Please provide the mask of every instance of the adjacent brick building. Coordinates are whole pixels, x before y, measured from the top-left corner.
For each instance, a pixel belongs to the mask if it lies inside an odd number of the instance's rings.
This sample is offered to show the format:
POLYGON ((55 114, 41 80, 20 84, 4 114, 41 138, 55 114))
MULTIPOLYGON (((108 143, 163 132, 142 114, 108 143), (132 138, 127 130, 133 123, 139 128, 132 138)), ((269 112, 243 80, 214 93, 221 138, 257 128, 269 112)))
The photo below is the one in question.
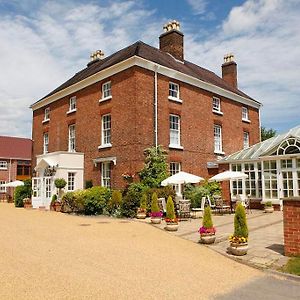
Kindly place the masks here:
POLYGON ((13 137, 5 136, 0 136, 0 199, 3 200, 10 200, 12 197, 12 189, 1 186, 1 185, 12 181, 19 180, 23 180, 31 178, 31 162, 32 142, 30 139, 13 137))
MULTIPOLYGON (((160 50, 139 41, 105 58, 101 51, 96 51, 91 57, 91 61, 88 66, 52 92, 32 105, 33 113, 33 157, 39 179, 47 168, 52 170, 51 176, 56 176, 56 171, 60 169, 60 162, 52 160, 47 162, 47 157, 61 151, 81 155, 84 162, 82 184, 73 185, 69 188, 83 188, 85 180, 93 180, 93 183, 120 188, 126 184, 121 175, 125 173, 137 173, 143 166, 144 159, 143 150, 149 146, 161 145, 168 150, 168 159, 172 173, 182 170, 205 177, 218 172, 218 166, 215 162, 219 158, 260 141, 260 128, 259 111, 261 104, 244 93, 237 88, 237 66, 232 55, 226 55, 222 68, 223 78, 184 59, 184 37, 177 22, 170 22, 164 28, 165 32, 160 36, 160 50)), ((76 177, 76 163, 71 176, 76 177)))

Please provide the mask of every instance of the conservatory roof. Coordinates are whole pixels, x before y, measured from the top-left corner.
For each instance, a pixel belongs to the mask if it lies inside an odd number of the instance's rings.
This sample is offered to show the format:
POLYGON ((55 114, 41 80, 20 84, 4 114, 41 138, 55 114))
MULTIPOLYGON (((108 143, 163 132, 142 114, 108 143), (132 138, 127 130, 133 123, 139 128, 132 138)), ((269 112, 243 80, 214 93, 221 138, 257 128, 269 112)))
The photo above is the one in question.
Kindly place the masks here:
POLYGON ((240 151, 232 154, 218 161, 218 163, 226 163, 236 161, 253 160, 257 160, 261 157, 270 155, 274 153, 281 144, 281 143, 290 138, 294 138, 300 140, 300 124, 287 132, 276 136, 256 144, 240 151))

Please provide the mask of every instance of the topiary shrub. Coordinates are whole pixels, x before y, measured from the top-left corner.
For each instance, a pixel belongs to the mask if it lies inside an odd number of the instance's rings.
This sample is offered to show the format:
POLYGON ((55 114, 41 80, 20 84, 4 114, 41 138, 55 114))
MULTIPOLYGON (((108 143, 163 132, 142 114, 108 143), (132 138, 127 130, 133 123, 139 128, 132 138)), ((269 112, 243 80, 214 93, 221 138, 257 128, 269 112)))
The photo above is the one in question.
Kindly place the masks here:
POLYGON ((242 237, 247 239, 248 237, 248 229, 247 225, 246 214, 244 206, 242 204, 238 204, 236 208, 234 220, 234 236, 240 238, 242 237))
POLYGON ((264 205, 266 207, 272 207, 273 206, 271 201, 267 201, 264 205))
POLYGON ((59 178, 55 179, 54 183, 56 188, 61 189, 63 189, 66 185, 67 183, 65 179, 63 178, 59 178))
POLYGON ((15 188, 14 197, 14 201, 15 207, 24 207, 23 199, 27 198, 31 198, 32 191, 31 184, 31 180, 25 180, 24 182, 24 186, 19 186, 15 188))
POLYGON ((121 214, 120 207, 121 209, 122 201, 122 194, 120 191, 116 190, 114 190, 113 192, 112 190, 112 195, 110 200, 109 200, 107 208, 108 212, 114 216, 120 216, 121 214))
POLYGON ((207 206, 206 208, 205 206, 204 212, 202 224, 204 228, 208 229, 209 228, 213 228, 212 216, 211 215, 211 210, 209 206, 207 206))
POLYGON ((140 203, 140 209, 145 212, 146 212, 147 206, 147 196, 144 192, 142 195, 142 197, 140 203))
POLYGON ((151 208, 151 213, 155 213, 160 212, 160 209, 158 205, 158 198, 157 193, 154 192, 152 195, 151 208))
POLYGON ((169 196, 167 200, 166 209, 166 218, 171 220, 175 219, 175 214, 174 203, 171 196, 169 196))
POLYGON ((98 186, 85 190, 84 195, 84 213, 87 215, 95 215, 102 214, 104 209, 106 208, 109 200, 111 196, 111 192, 110 189, 103 187, 98 186))

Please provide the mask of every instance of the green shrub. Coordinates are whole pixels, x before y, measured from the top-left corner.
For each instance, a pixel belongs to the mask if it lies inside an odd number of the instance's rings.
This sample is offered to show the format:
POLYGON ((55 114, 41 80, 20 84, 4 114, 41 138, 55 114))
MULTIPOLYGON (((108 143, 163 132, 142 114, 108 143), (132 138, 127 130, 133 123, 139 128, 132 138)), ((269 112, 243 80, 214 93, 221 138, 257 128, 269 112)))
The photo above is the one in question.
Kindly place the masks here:
POLYGON ((61 212, 67 213, 74 212, 75 212, 76 209, 75 198, 74 192, 68 192, 64 194, 61 200, 61 212))
POLYGON ((55 205, 54 204, 57 200, 57 195, 55 194, 53 194, 51 200, 51 205, 55 205))
POLYGON ((136 216, 137 208, 138 208, 140 204, 140 200, 142 196, 148 189, 146 186, 141 183, 131 183, 128 187, 124 192, 124 195, 121 207, 121 212, 124 217, 128 217, 132 218, 136 216))
POLYGON ((120 191, 116 190, 115 190, 111 192, 113 193, 112 194, 111 198, 108 203, 107 208, 108 213, 109 213, 115 216, 119 216, 121 214, 120 210, 122 203, 122 194, 120 191))
POLYGON ((30 198, 32 193, 31 182, 31 180, 25 180, 24 182, 24 186, 19 186, 15 188, 14 197, 14 201, 15 207, 22 207, 24 206, 23 201, 24 198, 30 198))
POLYGON ((140 202, 140 208, 144 210, 148 209, 147 208, 147 195, 144 193, 143 192, 140 202))
POLYGON ((171 196, 169 196, 167 200, 166 209, 166 218, 171 219, 175 219, 175 214, 174 203, 171 196))
POLYGON ((264 205, 266 207, 272 207, 272 202, 271 201, 267 201, 264 205))
POLYGON ((111 192, 108 188, 97 186, 96 186, 89 189, 85 190, 84 195, 84 213, 87 215, 95 215, 102 214, 104 209, 106 208, 109 200, 111 196, 111 192))
POLYGON ((152 195, 151 210, 152 213, 155 213, 160 212, 160 209, 158 205, 158 198, 156 193, 154 192, 152 195))
POLYGON ((65 179, 61 178, 56 178, 58 179, 55 179, 54 183, 56 188, 61 189, 63 189, 66 185, 67 183, 65 179))
POLYGON ((93 187, 93 183, 92 180, 86 180, 85 183, 85 189, 88 189, 93 187))
POLYGON ((241 237, 248 238, 248 229, 247 225, 246 214, 244 206, 242 204, 238 204, 236 208, 234 220, 234 236, 237 237, 241 237))
POLYGON ((213 226, 212 218, 211 214, 211 210, 209 206, 207 206, 206 208, 205 206, 203 220, 202 224, 204 228, 209 229, 207 228, 212 228, 213 226))

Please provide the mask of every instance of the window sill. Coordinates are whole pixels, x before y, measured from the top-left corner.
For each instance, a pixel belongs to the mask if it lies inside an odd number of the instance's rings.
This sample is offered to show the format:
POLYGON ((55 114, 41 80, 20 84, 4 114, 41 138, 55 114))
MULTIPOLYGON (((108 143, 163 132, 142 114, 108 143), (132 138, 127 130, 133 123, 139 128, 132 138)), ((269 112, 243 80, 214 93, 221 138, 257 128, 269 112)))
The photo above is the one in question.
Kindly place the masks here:
POLYGON ((112 97, 110 94, 110 96, 103 98, 102 97, 99 101, 99 103, 107 101, 113 98, 112 97))
POLYGON ((248 119, 242 119, 242 122, 250 123, 252 122, 248 119))
POLYGON ((183 102, 182 99, 176 98, 177 97, 168 96, 168 98, 170 101, 179 102, 177 103, 182 103, 183 102))
POLYGON ((112 144, 104 144, 99 146, 98 145, 98 149, 100 149, 111 148, 112 146, 112 144))
POLYGON ((8 170, 8 168, 0 168, 0 170, 8 170))
POLYGON ((174 149, 183 150, 184 149, 183 146, 179 145, 170 144, 169 147, 169 148, 174 149))
POLYGON ((44 119, 42 122, 42 124, 44 124, 50 121, 50 119, 44 119))
POLYGON ((67 115, 73 113, 77 111, 76 109, 72 109, 74 110, 70 110, 66 113, 67 115))
POLYGON ((76 150, 68 150, 69 153, 76 153, 76 150))
POLYGON ((214 110, 211 111, 215 114, 222 115, 223 117, 223 112, 214 110))
POLYGON ((219 155, 225 155, 225 152, 221 151, 214 151, 214 154, 219 155))

